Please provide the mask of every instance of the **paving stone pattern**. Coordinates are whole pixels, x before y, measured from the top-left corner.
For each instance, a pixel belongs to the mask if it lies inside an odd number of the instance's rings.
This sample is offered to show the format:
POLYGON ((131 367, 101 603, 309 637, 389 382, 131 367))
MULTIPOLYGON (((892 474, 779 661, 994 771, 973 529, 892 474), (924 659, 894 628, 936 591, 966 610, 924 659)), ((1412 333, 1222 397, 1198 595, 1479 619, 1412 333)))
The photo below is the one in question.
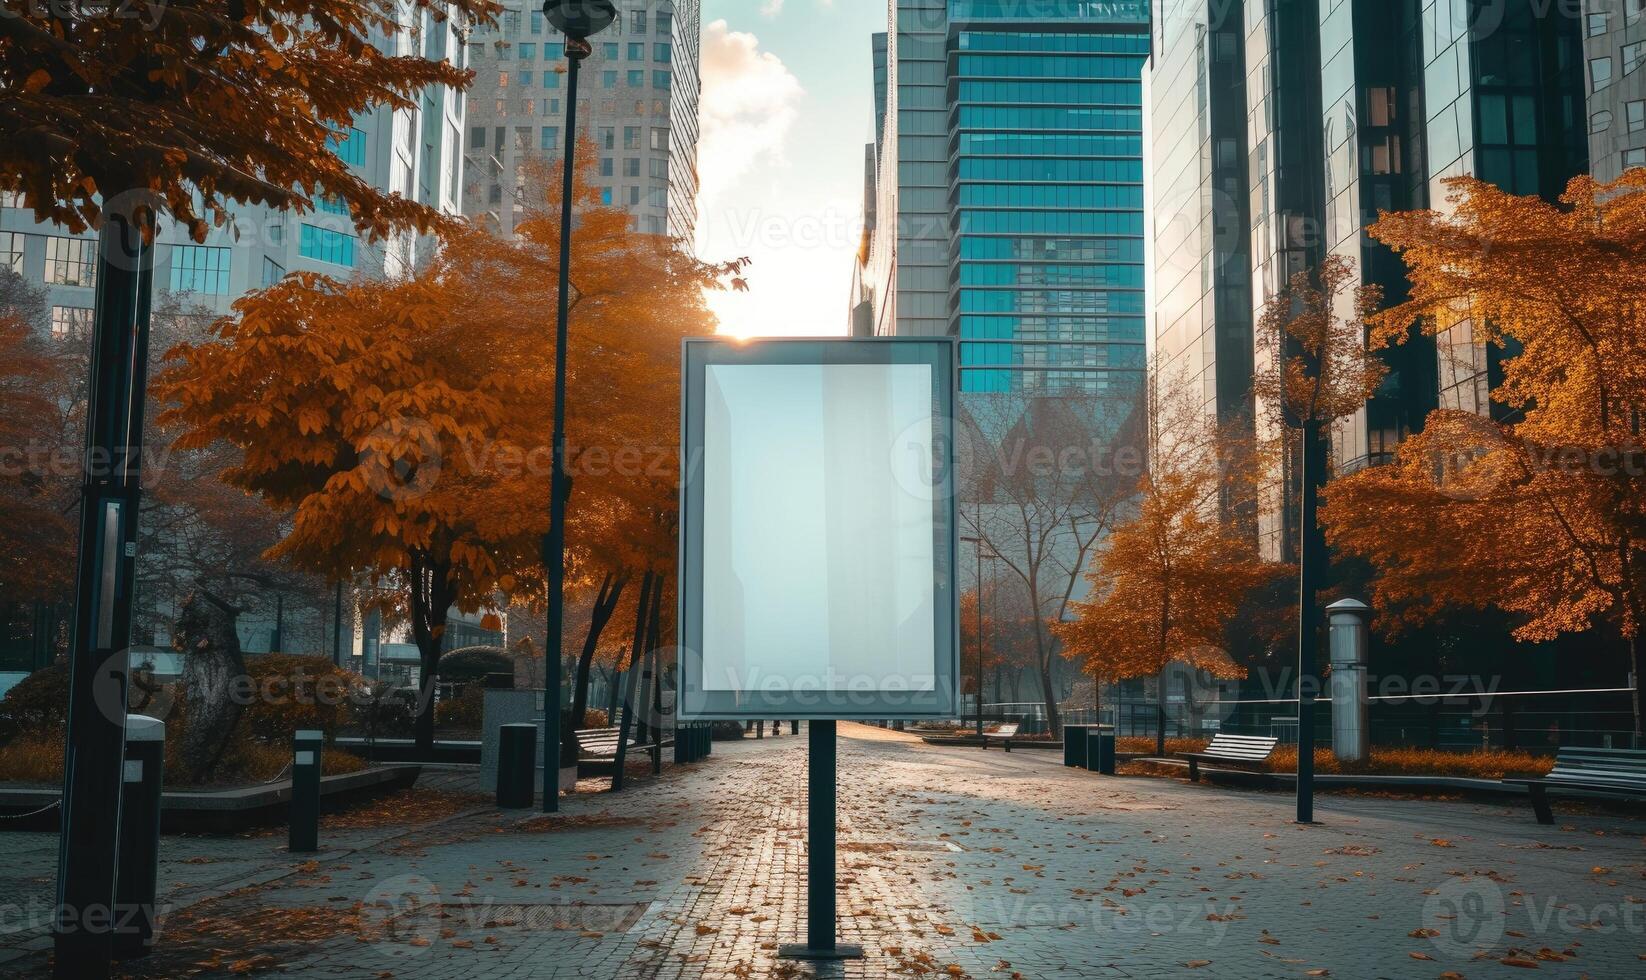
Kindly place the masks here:
MULTIPOLYGON (((842 724, 840 807, 840 940, 865 946, 865 959, 823 966, 776 960, 776 946, 805 936, 805 735, 718 744, 712 758, 637 782, 622 794, 579 793, 553 818, 483 809, 413 830, 352 831, 324 841, 333 850, 308 863, 282 853, 283 839, 166 838, 161 891, 186 908, 167 915, 158 952, 131 975, 463 978, 1026 977, 1478 977, 1523 975, 1618 977, 1646 976, 1646 820, 1597 807, 1542 828, 1524 805, 1323 795, 1316 827, 1290 824, 1291 796, 1149 778, 1107 778, 1061 767, 1056 753, 931 747, 900 733, 842 724)), ((24 897, 51 883, 56 841, 47 835, 9 834, 0 887, 24 897)), ((0 975, 39 976, 50 943, 22 917, 0 924, 0 975)), ((448 790, 473 776, 448 772, 432 778, 448 790)))

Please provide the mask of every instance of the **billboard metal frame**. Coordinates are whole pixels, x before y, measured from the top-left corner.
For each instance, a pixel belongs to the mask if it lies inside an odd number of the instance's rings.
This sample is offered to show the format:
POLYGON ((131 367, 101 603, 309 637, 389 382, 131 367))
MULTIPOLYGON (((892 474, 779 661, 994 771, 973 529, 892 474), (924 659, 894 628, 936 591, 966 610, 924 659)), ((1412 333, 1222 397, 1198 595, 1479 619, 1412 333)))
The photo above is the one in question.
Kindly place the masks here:
POLYGON ((959 711, 958 528, 955 486, 955 412, 958 371, 956 342, 945 337, 891 337, 883 338, 775 338, 744 341, 728 338, 687 338, 683 343, 681 462, 679 538, 677 716, 685 720, 809 719, 818 720, 946 718, 959 711), (707 368, 714 365, 810 365, 814 364, 926 364, 931 366, 934 430, 934 534, 939 536, 934 552, 934 687, 930 691, 793 688, 764 684, 760 690, 726 691, 702 689, 703 495, 704 403, 707 368))

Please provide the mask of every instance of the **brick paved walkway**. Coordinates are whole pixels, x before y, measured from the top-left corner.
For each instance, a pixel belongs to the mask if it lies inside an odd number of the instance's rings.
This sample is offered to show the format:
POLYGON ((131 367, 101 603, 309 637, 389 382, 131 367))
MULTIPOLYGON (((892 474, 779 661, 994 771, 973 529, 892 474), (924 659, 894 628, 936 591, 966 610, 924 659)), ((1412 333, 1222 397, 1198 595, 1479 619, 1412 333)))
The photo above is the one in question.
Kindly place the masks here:
MULTIPOLYGON (((302 864, 280 854, 278 840, 166 839, 161 881, 172 896, 249 885, 171 914, 144 976, 269 974, 320 978, 763 977, 1445 976, 1516 976, 1516 965, 1556 976, 1639 977, 1646 946, 1646 821, 1603 812, 1540 828, 1526 807, 1331 796, 1320 799, 1321 827, 1289 825, 1290 796, 1063 770, 1052 752, 935 748, 890 731, 841 726, 841 939, 866 946, 865 960, 821 967, 776 961, 776 945, 804 935, 804 736, 718 744, 713 758, 620 793, 574 797, 548 825, 485 809, 400 835, 355 830, 326 841, 345 850, 302 864)), ((0 874, 0 888, 50 880, 45 835, 0 836, 17 861, 0 874)), ((16 932, 0 949, 14 975, 35 975, 43 966, 43 939, 16 932)))

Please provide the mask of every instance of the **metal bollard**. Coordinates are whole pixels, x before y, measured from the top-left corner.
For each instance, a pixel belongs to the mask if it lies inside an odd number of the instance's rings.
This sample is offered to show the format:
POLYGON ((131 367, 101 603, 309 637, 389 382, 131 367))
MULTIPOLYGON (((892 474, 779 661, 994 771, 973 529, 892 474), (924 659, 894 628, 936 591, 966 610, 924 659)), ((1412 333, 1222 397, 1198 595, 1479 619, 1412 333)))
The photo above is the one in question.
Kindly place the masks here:
POLYGON ((1371 610, 1365 603, 1353 598, 1346 598, 1328 606, 1330 659, 1331 665, 1330 692, 1334 755, 1340 760, 1356 762, 1365 760, 1369 754, 1369 707, 1367 687, 1368 626, 1371 610))
POLYGON ((1064 758, 1063 763, 1065 767, 1081 768, 1085 766, 1087 743, 1087 731, 1090 726, 1071 724, 1064 726, 1064 736, 1063 740, 1064 758))
POLYGON ((539 728, 534 722, 504 724, 499 727, 498 763, 496 777, 495 798, 497 807, 505 809, 522 809, 531 807, 534 803, 536 770, 536 750, 539 728))
POLYGON ((289 812, 288 850, 293 853, 312 853, 318 850, 318 827, 320 812, 323 733, 317 730, 298 730, 293 737, 292 786, 289 812))
POLYGON ((158 857, 163 781, 165 723, 156 718, 132 714, 127 718, 119 845, 113 925, 113 955, 122 960, 145 956, 152 951, 155 921, 158 857))

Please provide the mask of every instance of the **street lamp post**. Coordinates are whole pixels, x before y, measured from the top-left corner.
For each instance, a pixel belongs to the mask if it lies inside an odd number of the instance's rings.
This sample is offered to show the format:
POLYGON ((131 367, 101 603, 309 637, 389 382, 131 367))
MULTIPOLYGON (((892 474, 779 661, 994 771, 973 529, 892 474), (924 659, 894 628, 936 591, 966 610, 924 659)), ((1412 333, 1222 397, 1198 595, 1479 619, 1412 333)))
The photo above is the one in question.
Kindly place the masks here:
POLYGON ((981 537, 961 536, 961 541, 973 544, 976 551, 976 563, 975 630, 977 639, 976 704, 976 735, 981 739, 984 734, 983 703, 984 661, 984 643, 982 595, 982 562, 986 556, 992 560, 998 556, 992 554, 985 556, 983 552, 984 541, 981 537))
POLYGON ((565 433, 570 257, 576 138, 577 89, 580 63, 593 49, 586 38, 608 27, 618 15, 612 0, 544 0, 543 11, 550 24, 564 34, 568 73, 562 190, 555 356, 553 441, 550 499, 550 528, 544 538, 542 558, 547 576, 547 631, 545 647, 543 778, 543 812, 558 811, 560 757, 562 632, 566 508, 571 489, 566 470, 566 437, 565 433))

